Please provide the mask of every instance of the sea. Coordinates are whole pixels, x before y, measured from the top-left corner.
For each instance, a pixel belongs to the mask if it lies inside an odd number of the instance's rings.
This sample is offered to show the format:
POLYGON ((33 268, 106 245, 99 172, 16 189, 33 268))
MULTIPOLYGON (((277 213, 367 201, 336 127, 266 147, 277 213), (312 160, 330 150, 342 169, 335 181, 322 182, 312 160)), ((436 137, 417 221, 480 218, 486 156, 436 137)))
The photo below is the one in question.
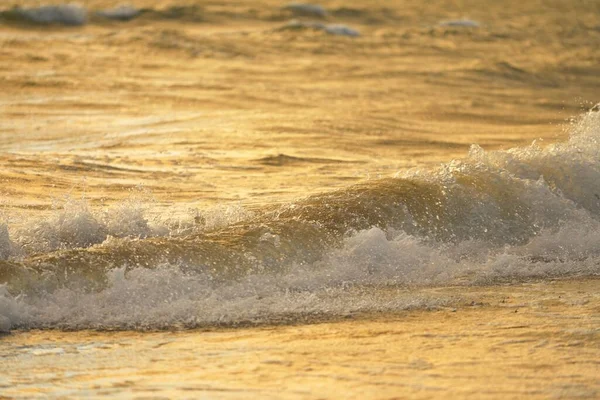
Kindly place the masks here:
POLYGON ((318 3, 250 0, 84 0, 76 3, 17 0, 0 6, 0 399, 163 398, 386 399, 472 398, 600 399, 600 2, 589 0, 364 0, 324 0, 318 3))

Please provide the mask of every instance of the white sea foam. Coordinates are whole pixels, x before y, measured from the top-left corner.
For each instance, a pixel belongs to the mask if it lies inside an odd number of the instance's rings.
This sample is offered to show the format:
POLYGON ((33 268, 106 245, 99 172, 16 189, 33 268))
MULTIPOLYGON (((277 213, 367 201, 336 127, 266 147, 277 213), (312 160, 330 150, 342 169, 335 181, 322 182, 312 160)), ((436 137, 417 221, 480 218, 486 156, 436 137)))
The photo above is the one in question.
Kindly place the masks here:
POLYGON ((295 15, 301 15, 317 17, 323 17, 327 16, 327 12, 324 7, 318 5, 303 3, 294 3, 287 4, 284 9, 292 11, 295 15))
POLYGON ((324 28, 327 33, 335 35, 355 37, 360 36, 360 34, 357 30, 341 24, 329 24, 324 26, 324 28))
MULTIPOLYGON (((49 217, 39 220, 35 220, 25 224, 13 233, 13 239, 16 243, 26 254, 45 253, 61 249, 84 248, 104 242, 109 236, 123 238, 145 238, 151 236, 168 235, 170 231, 159 225, 152 225, 145 215, 146 210, 144 204, 140 200, 130 199, 103 210, 97 211, 92 210, 85 199, 79 200, 68 198, 62 205, 58 206, 49 217)), ((9 242, 8 231, 4 232, 0 226, 0 255, 13 253, 2 252, 3 246, 2 239, 4 235, 9 242)))
POLYGON ((146 216, 146 211, 143 203, 135 198, 118 204, 105 211, 101 219, 105 227, 108 234, 115 237, 122 237, 145 238, 153 235, 153 231, 146 216))
MULTIPOLYGON (((406 294, 389 298, 378 298, 375 293, 358 288, 358 283, 349 281, 357 275, 356 271, 348 274, 347 279, 355 288, 332 284, 332 278, 324 283, 296 273, 284 276, 250 276, 243 280, 219 284, 214 284, 208 276, 187 274, 172 265, 152 270, 140 268, 125 273, 124 269, 114 269, 109 276, 108 286, 102 291, 92 293, 65 288, 48 293, 20 299, 0 294, 0 315, 10 322, 12 327, 30 328, 35 327, 45 327, 123 329, 152 329, 181 326, 193 327, 205 325, 268 322, 289 319, 293 320, 312 315, 341 315, 358 311, 383 310, 396 310, 445 304, 449 299, 436 299, 406 294)), ((318 274, 315 278, 326 278, 326 274, 318 274)))
POLYGON ((439 26, 450 27, 463 27, 476 28, 480 27, 480 26, 479 22, 473 20, 465 19, 460 19, 458 20, 449 20, 443 21, 439 23, 439 26))
POLYGON ((52 213, 47 217, 26 222, 17 228, 10 230, 7 223, 0 222, 0 260, 18 256, 45 253, 63 249, 85 248, 103 243, 111 238, 120 238, 141 239, 162 236, 178 236, 216 230, 252 218, 254 214, 240 205, 216 206, 202 210, 192 209, 185 215, 178 218, 164 217, 160 215, 151 217, 148 211, 150 202, 147 198, 134 196, 107 208, 93 211, 86 199, 66 198, 61 205, 58 201, 52 213))
POLYGON ((121 21, 128 21, 133 19, 137 17, 141 14, 140 10, 131 6, 126 5, 122 5, 115 8, 104 10, 98 11, 96 14, 104 18, 121 21))
POLYGON ((11 296, 5 285, 0 285, 0 333, 2 333, 10 331, 11 327, 23 323, 23 317, 26 313, 22 306, 19 304, 20 298, 11 296))
POLYGON ((79 5, 71 4, 66 5, 51 5, 28 9, 18 7, 13 11, 19 16, 31 22, 43 24, 86 25, 87 19, 87 10, 79 5))
POLYGON ((96 218, 90 210, 85 201, 68 200, 61 209, 57 209, 49 218, 29 223, 16 232, 15 239, 26 253, 38 253, 51 251, 64 248, 85 247, 100 243, 105 240, 107 233, 106 229, 96 218))
POLYGON ((352 28, 345 25, 339 24, 326 24, 319 22, 311 21, 307 21, 291 20, 279 30, 313 29, 311 30, 323 31, 329 34, 333 35, 355 37, 360 36, 360 32, 352 28))

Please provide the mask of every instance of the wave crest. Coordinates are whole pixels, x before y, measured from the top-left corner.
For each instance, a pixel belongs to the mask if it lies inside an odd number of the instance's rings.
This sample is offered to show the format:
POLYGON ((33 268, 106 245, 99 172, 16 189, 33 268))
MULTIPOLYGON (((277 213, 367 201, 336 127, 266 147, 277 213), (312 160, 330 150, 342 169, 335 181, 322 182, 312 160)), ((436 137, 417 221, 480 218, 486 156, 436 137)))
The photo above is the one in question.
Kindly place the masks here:
MULTIPOLYGON (((465 285, 600 274, 600 113, 591 111, 574 121, 569 141, 540 148, 537 144, 505 151, 487 152, 475 145, 464 160, 451 162, 434 171, 414 170, 399 173, 397 177, 358 185, 252 213, 239 211, 197 214, 186 224, 164 225, 160 236, 146 219, 141 205, 123 204, 100 217, 82 205, 70 205, 75 212, 61 212, 40 224, 31 241, 77 246, 99 243, 94 246, 0 262, 0 282, 6 285, 0 295, 0 325, 26 328, 43 327, 138 329, 270 321, 303 318, 308 314, 337 316, 348 312, 399 309, 413 304, 405 297, 386 296, 385 287, 400 291, 407 287, 438 285, 465 285), (109 234, 120 238, 105 240, 109 234)), ((5 254, 11 243, 6 230, 0 229, 0 250, 5 254)), ((436 304, 434 298, 420 304, 436 304)))

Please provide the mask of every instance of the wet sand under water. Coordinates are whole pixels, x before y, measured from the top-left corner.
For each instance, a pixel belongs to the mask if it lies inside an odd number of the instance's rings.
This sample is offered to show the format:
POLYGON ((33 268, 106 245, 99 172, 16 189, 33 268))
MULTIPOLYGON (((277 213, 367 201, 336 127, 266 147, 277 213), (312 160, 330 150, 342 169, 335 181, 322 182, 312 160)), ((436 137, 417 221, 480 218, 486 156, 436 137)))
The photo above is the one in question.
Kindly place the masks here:
POLYGON ((0 392, 7 398, 107 396, 141 398, 317 398, 469 398, 594 399, 600 395, 600 286, 599 279, 578 279, 488 287, 454 287, 421 290, 439 295, 459 297, 465 306, 380 314, 354 315, 342 320, 310 324, 161 332, 34 331, 13 333, 0 341, 0 392))

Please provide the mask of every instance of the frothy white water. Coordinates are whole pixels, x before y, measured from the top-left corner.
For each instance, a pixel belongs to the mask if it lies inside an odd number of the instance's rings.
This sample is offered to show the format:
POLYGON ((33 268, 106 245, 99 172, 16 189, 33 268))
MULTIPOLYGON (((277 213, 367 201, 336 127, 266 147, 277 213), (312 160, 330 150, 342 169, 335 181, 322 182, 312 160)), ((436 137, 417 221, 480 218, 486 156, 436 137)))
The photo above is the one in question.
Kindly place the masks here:
MULTIPOLYGON (((274 252, 267 265, 256 265, 253 273, 229 279, 216 279, 211 270, 182 262, 162 265, 153 269, 117 267, 108 274, 107 283, 101 290, 91 291, 73 284, 57 286, 51 275, 39 276, 37 289, 27 293, 16 293, 5 286, 0 293, 0 323, 4 327, 127 328, 138 329, 295 320, 312 315, 338 316, 358 311, 393 310, 449 304, 453 299, 414 297, 414 293, 403 289, 392 289, 392 296, 385 288, 401 288, 429 285, 486 284, 535 278, 541 279, 565 276, 600 275, 600 113, 588 112, 574 123, 570 141, 541 148, 535 144, 506 151, 487 152, 475 145, 465 160, 450 163, 436 171, 411 171, 402 173, 400 182, 430 182, 442 194, 419 199, 432 226, 423 226, 422 220, 402 206, 402 225, 373 227, 347 232, 339 246, 327 249, 316 262, 297 262, 289 267, 278 266, 278 256, 294 243, 266 227, 259 240, 259 248, 274 252)), ((59 232, 73 232, 71 224, 93 233, 103 229, 118 234, 147 233, 148 224, 139 223, 143 213, 131 207, 116 210, 114 220, 131 218, 133 222, 120 225, 124 230, 118 232, 105 223, 99 229, 89 218, 86 208, 66 219, 59 216, 55 222, 59 232)), ((71 242, 89 242, 89 233, 75 235, 71 242)), ((0 230, 0 239, 10 242, 4 230, 0 230)))
MULTIPOLYGON (((300 319, 305 316, 324 315, 329 316, 342 315, 358 311, 383 310, 398 310, 417 307, 434 306, 448 303, 449 299, 436 299, 418 296, 396 290, 396 296, 383 298, 370 290, 360 287, 361 279, 357 279, 369 272, 356 269, 358 265, 339 264, 335 270, 321 271, 311 276, 315 270, 300 268, 292 273, 278 276, 260 275, 248 276, 241 280, 217 284, 207 275, 188 274, 176 266, 169 265, 153 270, 141 268, 132 270, 126 273, 124 267, 110 272, 108 286, 103 291, 91 293, 66 288, 25 298, 11 298, 8 294, 0 295, 1 315, 15 327, 42 327, 121 329, 151 329, 181 326, 192 327, 205 325, 291 321, 300 319)), ((386 278, 381 274, 378 279, 373 278, 368 281, 373 282, 386 278)))
MULTIPOLYGON (((45 253, 61 249, 88 247, 103 242, 110 236, 116 237, 145 238, 155 234, 144 213, 144 207, 139 201, 131 200, 126 201, 99 213, 92 211, 85 199, 77 200, 67 199, 61 207, 57 207, 53 214, 44 219, 27 223, 14 233, 14 239, 23 253, 28 254, 45 253)), ((4 258, 12 254, 8 253, 4 258)))
POLYGON ((45 218, 24 221, 11 229, 9 224, 0 220, 0 260, 18 259, 24 256, 47 253, 59 250, 83 248, 101 244, 112 238, 142 239, 152 237, 161 237, 182 236, 215 230, 252 218, 254 214, 239 205, 218 206, 203 210, 190 209, 176 218, 170 217, 164 218, 160 215, 151 215, 148 211, 149 200, 143 196, 134 196, 108 208, 93 210, 86 199, 65 198, 63 202, 55 201, 54 211, 45 218))

